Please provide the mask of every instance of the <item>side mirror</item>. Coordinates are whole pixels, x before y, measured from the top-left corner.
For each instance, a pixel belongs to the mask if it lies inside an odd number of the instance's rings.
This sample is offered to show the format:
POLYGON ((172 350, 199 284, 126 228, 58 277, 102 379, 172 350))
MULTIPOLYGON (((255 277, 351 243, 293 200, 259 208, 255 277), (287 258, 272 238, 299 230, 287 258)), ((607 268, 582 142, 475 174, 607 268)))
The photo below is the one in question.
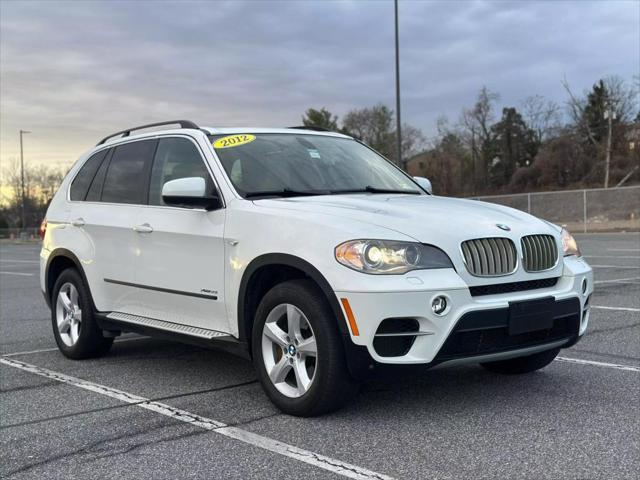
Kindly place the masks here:
POLYGON ((212 210, 221 206, 220 198, 215 195, 207 195, 205 178, 197 177, 188 177, 169 181, 164 184, 162 190, 162 199, 166 205, 203 208, 207 210, 212 210))
POLYGON ((430 180, 424 177, 420 177, 416 176, 412 178, 416 181, 416 183, 430 194, 433 194, 432 187, 430 180))

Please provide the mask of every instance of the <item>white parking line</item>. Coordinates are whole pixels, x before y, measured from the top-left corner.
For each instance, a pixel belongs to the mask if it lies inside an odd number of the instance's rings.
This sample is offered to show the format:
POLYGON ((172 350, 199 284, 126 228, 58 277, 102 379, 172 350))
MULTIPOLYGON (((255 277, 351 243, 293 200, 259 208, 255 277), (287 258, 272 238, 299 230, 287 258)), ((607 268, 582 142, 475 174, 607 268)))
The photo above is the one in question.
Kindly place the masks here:
POLYGON ((34 276, 34 274, 32 273, 13 272, 10 271, 0 271, 0 274, 12 275, 23 276, 34 276))
POLYGON ((25 355, 42 353, 56 351, 60 350, 56 347, 57 348, 50 348, 37 350, 25 351, 2 354, 3 357, 8 357, 25 355))
MULTIPOLYGON (((51 348, 41 349, 36 350, 22 351, 2 354, 3 357, 9 357, 26 355, 42 353, 52 352, 60 350, 56 347, 51 348)), ((114 341, 114 345, 132 341, 148 340, 150 337, 139 336, 141 337, 125 338, 120 339, 114 341)))
POLYGON ((629 269, 640 269, 640 266, 632 266, 612 265, 589 265, 593 268, 610 268, 629 269))
POLYGON ((590 365, 599 367, 615 369, 640 373, 640 367, 628 365, 615 364, 602 362, 579 359, 575 358, 565 357, 556 357, 556 361, 571 363, 586 365, 590 365))
POLYGON ((0 259, 0 263, 26 263, 37 264, 41 263, 39 261, 27 260, 14 260, 0 259))
POLYGON ((391 477, 306 450, 232 426, 228 426, 222 422, 205 417, 133 394, 67 375, 9 358, 0 357, 0 363, 86 390, 113 398, 140 408, 146 409, 171 418, 245 443, 266 450, 288 457, 348 478, 364 480, 393 480, 391 477))
POLYGON ((640 256, 627 256, 607 255, 586 255, 583 257, 588 258, 608 258, 627 259, 640 259, 640 256))
POLYGON ((640 280, 640 277, 630 277, 628 278, 615 279, 607 280, 603 280, 595 281, 594 284, 613 283, 623 283, 627 282, 632 283, 636 280, 640 280))
POLYGON ((620 307, 600 306, 596 306, 594 305, 590 307, 593 309, 612 310, 621 311, 640 312, 640 308, 624 307, 620 307))

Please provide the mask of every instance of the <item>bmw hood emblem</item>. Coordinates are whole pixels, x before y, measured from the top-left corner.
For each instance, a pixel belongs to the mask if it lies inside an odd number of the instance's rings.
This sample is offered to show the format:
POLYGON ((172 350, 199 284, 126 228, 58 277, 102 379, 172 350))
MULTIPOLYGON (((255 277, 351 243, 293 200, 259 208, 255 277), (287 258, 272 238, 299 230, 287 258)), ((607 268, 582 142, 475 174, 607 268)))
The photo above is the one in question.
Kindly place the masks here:
POLYGON ((509 231, 511 230, 509 226, 508 225, 497 223, 499 224, 496 224, 497 227, 504 231, 509 231))

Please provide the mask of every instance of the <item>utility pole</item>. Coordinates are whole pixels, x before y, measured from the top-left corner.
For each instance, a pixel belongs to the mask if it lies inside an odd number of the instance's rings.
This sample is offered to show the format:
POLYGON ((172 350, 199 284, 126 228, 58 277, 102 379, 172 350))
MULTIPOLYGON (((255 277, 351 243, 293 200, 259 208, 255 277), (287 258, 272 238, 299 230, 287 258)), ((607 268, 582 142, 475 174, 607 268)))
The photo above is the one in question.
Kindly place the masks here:
POLYGON ((21 229, 24 230, 26 226, 25 203, 25 188, 24 169, 23 146, 23 135, 25 134, 32 133, 29 131, 21 130, 19 131, 20 143, 20 154, 21 176, 21 229))
POLYGON ((608 124, 607 145, 605 161, 605 175, 604 188, 608 188, 609 184, 610 163, 612 142, 612 122, 615 117, 615 112, 612 110, 610 102, 607 102, 607 108, 604 113, 604 118, 608 120, 608 124))
POLYGON ((399 42, 398 19, 398 0, 394 0, 395 22, 395 65, 396 87, 396 107, 397 153, 398 165, 404 169, 404 166, 402 158, 402 148, 401 125, 401 115, 400 92, 400 80, 399 57, 399 42))
POLYGON ((472 181, 473 179, 472 188, 472 192, 475 197, 477 189, 476 178, 476 154, 475 131, 475 127, 471 127, 472 137, 472 141, 471 139, 472 144, 471 149, 472 171, 472 181))

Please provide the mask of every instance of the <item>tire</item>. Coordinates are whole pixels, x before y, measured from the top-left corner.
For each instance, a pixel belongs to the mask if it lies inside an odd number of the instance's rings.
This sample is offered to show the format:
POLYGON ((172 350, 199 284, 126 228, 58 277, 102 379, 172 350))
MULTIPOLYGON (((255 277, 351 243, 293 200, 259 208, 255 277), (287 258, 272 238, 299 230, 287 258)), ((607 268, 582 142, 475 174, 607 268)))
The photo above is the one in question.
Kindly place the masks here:
POLYGON ((491 372, 503 374, 523 374, 533 372, 543 368, 550 364, 556 357, 560 351, 560 347, 527 356, 493 362, 481 363, 481 366, 491 372))
POLYGON ((252 332, 252 352, 254 365, 264 390, 273 403, 284 413, 304 417, 316 416, 339 409, 357 393, 358 385, 348 373, 343 346, 336 319, 322 293, 313 282, 306 280, 295 280, 281 283, 267 293, 258 306, 252 332), (298 330, 288 328, 291 324, 289 319, 297 317, 298 330), (283 342, 273 341, 274 335, 283 342), (315 344, 315 357, 312 355, 315 344), (274 382, 268 372, 272 373, 274 382))
POLYGON ((114 338, 105 338, 96 322, 93 306, 88 288, 85 284, 77 270, 71 268, 63 271, 56 281, 52 292, 51 311, 52 324, 55 340, 60 351, 67 357, 71 359, 84 359, 102 356, 108 352, 113 342, 114 338), (67 303, 61 296, 61 291, 71 303, 67 303))

